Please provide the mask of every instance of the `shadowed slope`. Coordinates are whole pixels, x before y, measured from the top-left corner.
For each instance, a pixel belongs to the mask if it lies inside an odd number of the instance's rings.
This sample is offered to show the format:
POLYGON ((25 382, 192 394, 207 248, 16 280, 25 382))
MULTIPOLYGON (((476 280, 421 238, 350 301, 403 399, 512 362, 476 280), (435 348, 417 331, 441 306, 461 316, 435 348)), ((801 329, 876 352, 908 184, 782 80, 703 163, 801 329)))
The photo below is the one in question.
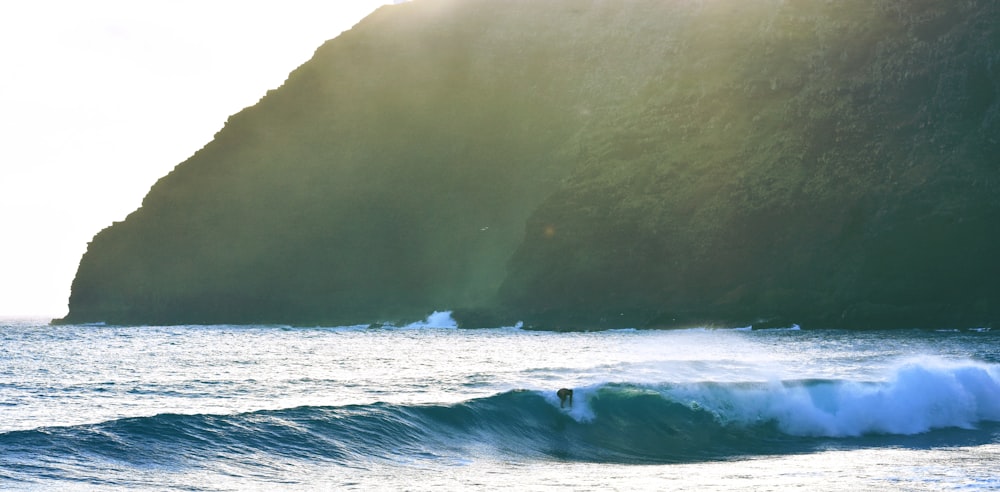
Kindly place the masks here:
POLYGON ((532 216, 525 241, 513 260, 503 296, 524 317, 549 326, 675 326, 695 323, 790 324, 861 327, 980 325, 996 320, 1000 259, 992 253, 998 240, 1000 148, 998 4, 943 4, 939 2, 847 2, 754 2, 706 4, 685 39, 688 46, 627 105, 627 116, 612 121, 578 170, 532 216))
POLYGON ((350 323, 421 318, 434 309, 456 309, 461 322, 472 326, 523 319, 539 327, 672 326, 696 323, 800 322, 836 326, 927 326, 988 323, 997 317, 999 259, 992 252, 997 238, 1000 100, 1000 16, 996 2, 757 0, 744 2, 642 1, 421 0, 382 9, 323 47, 281 87, 231 119, 214 140, 154 186, 139 211, 97 235, 80 264, 66 320, 147 323, 217 322, 350 323))

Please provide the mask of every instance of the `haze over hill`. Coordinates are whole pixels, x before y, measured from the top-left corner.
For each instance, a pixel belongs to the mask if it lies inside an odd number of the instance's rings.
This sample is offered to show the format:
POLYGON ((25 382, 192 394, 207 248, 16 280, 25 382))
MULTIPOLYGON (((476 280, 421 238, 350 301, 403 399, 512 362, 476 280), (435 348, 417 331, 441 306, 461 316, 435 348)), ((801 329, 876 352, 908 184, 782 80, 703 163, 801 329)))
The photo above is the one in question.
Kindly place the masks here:
POLYGON ((212 142, 157 183, 134 214, 97 234, 80 264, 65 322, 342 324, 419 319, 436 309, 453 309, 465 326, 488 326, 518 320, 543 328, 664 327, 707 323, 863 327, 984 325, 998 319, 998 172, 1000 168, 1000 4, 993 2, 762 0, 742 1, 420 0, 379 10, 350 31, 326 43, 278 89, 230 119, 212 142))

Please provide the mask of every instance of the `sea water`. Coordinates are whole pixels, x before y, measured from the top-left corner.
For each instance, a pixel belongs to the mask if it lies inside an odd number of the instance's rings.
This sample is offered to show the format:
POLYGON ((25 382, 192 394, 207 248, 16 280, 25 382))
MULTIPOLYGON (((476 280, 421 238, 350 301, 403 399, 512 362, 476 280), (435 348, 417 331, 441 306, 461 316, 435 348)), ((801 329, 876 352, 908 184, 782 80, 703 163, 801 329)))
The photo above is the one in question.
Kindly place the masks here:
POLYGON ((519 328, 459 329, 441 312, 426 321, 402 327, 162 326, 50 326, 42 322, 0 322, 0 490, 463 490, 467 489, 572 490, 1000 490, 1000 333, 988 329, 864 331, 711 329, 660 331, 630 330, 566 333, 527 331, 519 328), (562 407, 554 392, 563 387, 574 389, 573 404, 562 407))

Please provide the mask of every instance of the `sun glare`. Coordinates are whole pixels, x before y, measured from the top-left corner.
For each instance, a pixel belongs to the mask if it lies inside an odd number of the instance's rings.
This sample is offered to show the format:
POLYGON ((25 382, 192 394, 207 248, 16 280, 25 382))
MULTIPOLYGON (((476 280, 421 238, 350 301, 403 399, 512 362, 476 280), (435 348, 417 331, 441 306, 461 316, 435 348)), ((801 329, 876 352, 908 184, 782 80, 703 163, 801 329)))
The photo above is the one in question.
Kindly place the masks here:
POLYGON ((40 315, 59 316, 65 314, 70 285, 81 255, 94 234, 136 209, 152 184, 212 139, 229 116, 257 102, 268 90, 280 86, 291 71, 308 60, 322 43, 341 34, 388 0, 354 0, 347 2, 304 0, 255 2, 175 0, 136 2, 126 0, 52 1, 10 2, 0 5, 0 59, 5 75, 0 82, 0 129, 6 137, 0 153, 0 207, 0 316, 40 315))

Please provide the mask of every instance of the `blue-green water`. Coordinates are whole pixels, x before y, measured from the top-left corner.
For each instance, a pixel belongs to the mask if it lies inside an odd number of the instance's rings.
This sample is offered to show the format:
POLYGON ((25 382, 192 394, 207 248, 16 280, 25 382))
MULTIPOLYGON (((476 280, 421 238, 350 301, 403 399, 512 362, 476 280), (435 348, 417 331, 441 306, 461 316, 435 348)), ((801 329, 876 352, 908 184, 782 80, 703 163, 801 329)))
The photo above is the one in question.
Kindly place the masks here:
POLYGON ((102 326, 53 326, 25 321, 0 323, 0 489, 367 490, 485 489, 660 490, 868 490, 1000 489, 1000 333, 989 330, 848 332, 844 331, 699 329, 675 331, 616 330, 590 333, 529 332, 514 328, 458 330, 442 315, 401 328, 234 326, 119 327, 102 326), (573 407, 561 408, 554 391, 562 386, 575 389, 573 407))

